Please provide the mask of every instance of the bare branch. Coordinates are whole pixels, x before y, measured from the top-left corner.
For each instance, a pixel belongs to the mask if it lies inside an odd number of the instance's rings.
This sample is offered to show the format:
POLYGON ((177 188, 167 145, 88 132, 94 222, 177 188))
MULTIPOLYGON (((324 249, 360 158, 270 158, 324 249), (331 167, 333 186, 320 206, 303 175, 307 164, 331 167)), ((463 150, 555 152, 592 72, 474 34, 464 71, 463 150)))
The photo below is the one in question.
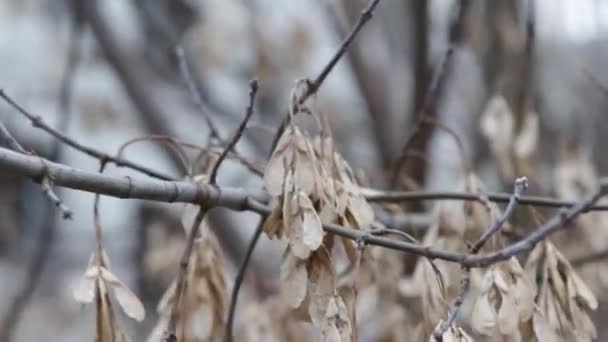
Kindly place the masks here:
POLYGON ((167 342, 177 341, 176 331, 177 321, 179 317, 179 312, 181 311, 183 295, 186 287, 186 281, 190 258, 191 257, 195 241, 199 234, 202 222, 210 207, 202 204, 189 231, 187 243, 180 262, 180 266, 176 281, 175 297, 167 329, 165 332, 163 340, 167 342))
POLYGON ((489 229, 485 231, 476 243, 471 246, 470 250, 471 253, 476 254, 484 245, 505 223, 512 215, 520 199, 521 195, 525 190, 528 186, 528 182, 526 177, 522 177, 516 179, 514 183, 514 190, 506 209, 501 217, 495 221, 489 229))
MULTIPOLYGON (((371 0, 367 7, 362 12, 358 20, 350 32, 345 38, 337 50, 329 61, 323 68, 317 77, 313 81, 307 80, 306 87, 304 91, 297 100, 297 104, 301 105, 311 96, 315 94, 319 89, 329 74, 351 45, 357 35, 366 23, 372 18, 374 10, 378 4, 380 0, 371 0)), ((270 154, 280 138, 291 119, 290 115, 285 115, 273 138, 270 154)))
MULTIPOLYGON (((48 175, 43 175, 40 183, 42 191, 46 198, 53 204, 60 209, 63 219, 72 219, 73 213, 70 208, 65 205, 57 195, 52 188, 50 178, 48 175)), ((25 155, 30 155, 30 153, 24 149, 10 133, 6 128, 0 120, 0 142, 8 146, 15 151, 25 155)), ((0 88, 0 96, 3 94, 2 90, 0 88)))
POLYGON ((464 266, 462 269, 463 272, 460 280, 460 284, 459 291, 456 297, 452 303, 446 320, 441 322, 435 329, 433 333, 434 337, 440 340, 442 336, 449 327, 453 324, 457 317, 459 313, 465 298, 470 288, 470 268, 464 266))
MULTIPOLYGON (((211 207, 218 206, 239 211, 249 210, 265 215, 270 214, 271 209, 262 203, 268 201, 269 197, 265 192, 236 188, 205 185, 199 187, 191 183, 175 181, 164 181, 152 179, 143 180, 126 177, 113 177, 79 170, 33 157, 20 154, 0 147, 0 170, 7 171, 23 175, 37 181, 47 172, 54 176, 55 185, 122 198, 136 198, 167 202, 185 202, 205 205, 211 207)), ((363 238, 366 243, 426 257, 432 259, 441 259, 457 263, 467 267, 484 267, 530 250, 535 244, 569 223, 582 213, 604 207, 594 206, 596 202, 608 192, 608 180, 602 180, 600 187, 583 201, 563 209, 551 219, 541 225, 524 239, 505 247, 498 251, 483 255, 456 252, 370 235, 368 233, 334 224, 324 224, 323 228, 327 232, 357 241, 363 238)), ((478 200, 478 195, 462 193, 446 193, 450 195, 456 194, 453 199, 478 200)), ((418 193, 419 198, 447 199, 435 193, 428 196, 423 193, 418 193)), ((524 202, 522 196, 520 203, 524 202)))
POLYGON ((304 103, 310 96, 316 93, 329 74, 348 49, 364 25, 372 18, 374 9, 378 4, 380 0, 372 0, 362 12, 359 19, 350 32, 345 38, 338 49, 334 54, 328 63, 322 70, 315 80, 307 83, 308 85, 306 90, 303 95, 299 100, 300 104, 304 103))
POLYGON ((193 102, 197 105, 210 131, 210 138, 216 138, 223 145, 223 141, 219 133, 219 131, 211 119, 211 116, 208 109, 205 105, 202 98, 201 91, 196 85, 192 76, 191 66, 189 64, 182 47, 178 46, 175 51, 178 58, 180 72, 188 87, 189 92, 193 102))
POLYGON ((255 100, 258 88, 258 83, 256 79, 250 82, 249 104, 246 111, 246 114, 238 129, 235 133, 231 140, 221 154, 215 164, 210 174, 209 180, 209 184, 216 184, 217 173, 222 162, 224 161, 228 154, 235 146, 243 134, 245 130, 247 123, 250 119, 254 111, 255 100))
POLYGON ((238 271, 234 284, 232 292, 227 320, 225 338, 225 342, 233 342, 233 329, 234 319, 236 312, 236 307, 241 286, 244 280, 245 274, 257 243, 263 231, 263 227, 265 216, 263 216, 255 231, 247 250, 246 254, 238 271))
POLYGON ((449 48, 446 52, 444 57, 437 67, 423 100, 418 113, 418 119, 411 133, 405 143, 400 156, 394 169, 391 183, 393 187, 397 184, 398 178, 402 168, 407 160, 408 151, 412 148, 416 139, 421 133, 424 126, 430 123, 427 117, 427 112, 436 110, 433 108, 436 104, 441 84, 445 82, 447 66, 453 55, 453 48, 449 48))
POLYGON ((608 249, 576 257, 571 259, 570 262, 573 266, 578 267, 584 266, 585 264, 597 262, 605 260, 608 256, 608 249))
MULTIPOLYGON (((374 189, 364 189, 363 194, 368 201, 373 202, 386 203, 412 201, 446 200, 479 201, 479 194, 463 192, 439 191, 382 191, 374 189)), ((518 201, 519 205, 535 206, 539 207, 556 208, 571 207, 577 204, 576 202, 560 200, 546 197, 534 196, 521 196, 518 201)), ((494 192, 491 192, 483 194, 492 202, 507 203, 511 200, 511 194, 494 192)), ((584 210, 587 211, 608 211, 608 205, 594 205, 584 210)))
POLYGON ((17 111, 29 119, 34 127, 39 128, 48 133, 55 138, 65 144, 94 158, 98 159, 101 162, 111 162, 120 167, 126 167, 143 173, 156 178, 166 180, 172 180, 176 178, 168 176, 148 168, 121 158, 113 157, 103 152, 87 146, 82 145, 63 133, 56 130, 44 122, 41 117, 33 115, 18 104, 1 89, 0 90, 0 96, 17 111))
POLYGON ((242 189, 222 187, 221 192, 215 187, 209 186, 200 187, 190 182, 132 178, 127 176, 115 177, 97 173, 84 171, 69 167, 40 158, 20 154, 4 148, 0 148, 0 170, 28 177, 38 183, 46 173, 52 176, 55 185, 80 190, 121 198, 143 199, 166 202, 181 202, 198 204, 209 202, 235 210, 244 210, 244 202, 248 197, 265 202, 269 197, 265 192, 257 191, 246 192, 242 189))
MULTIPOLYGON (((485 231, 476 243, 469 248, 469 252, 474 255, 478 253, 485 244, 505 223, 512 215, 524 190, 528 188, 528 182, 526 177, 520 177, 515 180, 514 185, 514 190, 508 205, 503 214, 493 222, 491 226, 485 231)), ((457 317, 466 296, 469 290, 470 280, 470 267, 463 265, 462 270, 463 274, 461 280, 459 292, 457 296, 454 300, 448 313, 447 319, 437 326, 433 334, 436 338, 440 339, 445 332, 453 323, 457 317)))

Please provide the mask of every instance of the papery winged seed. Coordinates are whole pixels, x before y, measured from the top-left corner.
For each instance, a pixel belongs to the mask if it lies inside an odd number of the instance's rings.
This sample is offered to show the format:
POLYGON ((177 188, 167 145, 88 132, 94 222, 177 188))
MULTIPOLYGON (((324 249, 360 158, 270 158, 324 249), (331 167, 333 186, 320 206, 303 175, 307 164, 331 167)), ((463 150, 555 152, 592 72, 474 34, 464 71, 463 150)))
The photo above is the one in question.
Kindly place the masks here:
POLYGON ((297 163, 295 171, 295 182, 298 187, 308 195, 312 194, 316 192, 315 185, 317 182, 317 174, 318 167, 312 145, 309 140, 300 133, 297 129, 295 139, 297 148, 296 161, 297 163))
POLYGON ((343 342, 350 341, 352 333, 351 327, 346 306, 340 296, 332 296, 328 302, 326 309, 326 312, 322 326, 321 335, 321 341, 332 342, 334 341, 339 342, 343 342))
POLYGON ((316 169, 314 152, 307 138, 296 128, 288 127, 279 141, 267 165, 265 172, 264 180, 266 188, 272 196, 277 196, 281 194, 282 190, 283 182, 286 172, 285 167, 291 168, 294 173, 294 181, 298 188, 310 195, 314 191, 315 185, 315 175, 316 169))
POLYGON ((552 249, 554 252, 558 261, 563 265, 564 275, 566 277, 567 285, 572 285, 571 291, 569 291, 569 295, 574 296, 581 299, 584 304, 590 309, 595 310, 598 306, 598 302, 594 294, 580 277, 575 271, 568 260, 557 249, 553 247, 552 249))
MULTIPOLYGON (((323 318, 327 315, 326 310, 329 301, 333 296, 335 288, 335 275, 332 269, 331 261, 327 258, 314 258, 310 266, 311 268, 308 275, 309 279, 309 283, 308 290, 310 298, 310 301, 308 310, 311 320, 315 326, 319 326, 323 318)), ((318 253, 323 253, 323 251, 319 251, 318 253)))
POLYGON ((580 277, 572 270, 570 277, 574 283, 577 295, 587 307, 592 310, 596 310, 598 307, 598 301, 594 294, 588 287, 580 277))
POLYGON ((195 307, 188 317, 187 326, 187 331, 186 335, 192 340, 199 341, 213 341, 212 337, 213 337, 215 321, 215 314, 213 311, 213 307, 207 303, 201 303, 195 307))
POLYGON ((305 194, 301 192, 299 196, 300 207, 302 211, 302 215, 303 241, 304 244, 314 251, 320 247, 323 241, 324 234, 322 224, 317 214, 314 209, 313 205, 309 198, 305 194))
POLYGON ((533 313, 535 308, 535 295, 532 289, 528 283, 527 279, 521 278, 515 283, 515 287, 512 289, 514 297, 516 301, 518 308, 520 321, 525 321, 529 320, 533 313))
POLYGON ((497 267, 492 271, 493 273, 493 283, 501 293, 507 293, 510 289, 510 284, 509 284, 507 279, 505 279, 509 276, 498 267, 497 267))
POLYGON ((528 112, 525 116, 523 121, 522 126, 520 133, 515 140, 514 145, 514 151, 516 156, 520 158, 526 158, 532 155, 536 150, 538 145, 539 135, 539 115, 535 112, 528 112))
POLYGON ((281 265, 281 290, 282 296, 291 307, 296 308, 300 306, 306 296, 308 275, 305 261, 301 260, 287 251, 281 265))
POLYGON ((499 164, 508 175, 512 174, 512 164, 510 163, 511 149, 513 143, 514 137, 515 120, 513 115, 505 98, 499 95, 495 95, 490 100, 480 119, 480 128, 482 133, 489 141, 492 152, 497 160, 499 164))
POLYGON ((157 305, 157 312, 162 315, 162 314, 166 314, 170 313, 174 299, 177 285, 176 284, 176 280, 173 280, 162 296, 157 305))
POLYGON ((143 305, 134 293, 112 273, 107 269, 103 267, 99 267, 100 272, 99 276, 110 285, 117 300, 125 313, 130 317, 141 322, 145 317, 145 310, 143 305))
POLYGON ((316 250, 321 246, 324 234, 321 222, 315 211, 311 201, 304 193, 300 191, 296 194, 292 198, 287 208, 284 208, 284 224, 289 225, 287 234, 293 254, 302 259, 308 258, 310 252, 316 250))
POLYGON ((504 293, 501 298, 500 308, 497 316, 498 320, 498 325, 499 331, 503 334, 508 335, 512 334, 518 330, 519 317, 516 305, 515 298, 509 293, 504 293))
POLYGON ((280 195, 283 189, 283 180, 286 173, 285 164, 289 165, 291 163, 293 156, 286 156, 286 154, 290 152, 290 148, 293 142, 294 129, 290 126, 285 129, 285 131, 279 140, 272 155, 267 164, 264 175, 264 183, 267 190, 272 196, 276 196, 280 195), (287 161, 284 159, 288 157, 291 158, 287 161))
POLYGON ((95 295, 95 288, 96 274, 89 275, 89 273, 97 272, 97 267, 89 267, 83 276, 79 280, 77 284, 73 290, 73 296, 76 301, 85 304, 92 303, 94 299, 95 295))
POLYGON ((491 335, 496 325, 496 313, 494 309, 490 303, 487 295, 483 295, 477 299, 474 305, 472 315, 471 322, 473 329, 481 334, 486 335, 491 335))
MULTIPOLYGON (((562 276, 562 274, 558 268, 557 263, 549 263, 548 272, 549 272, 548 276, 551 281, 551 286, 556 297, 559 301, 561 306, 565 305, 568 299, 568 295, 565 280, 562 276)), ((552 259, 548 257, 548 262, 552 259)))
POLYGON ((570 323, 565 319, 565 314, 562 309, 561 305, 559 304, 551 290, 547 290, 544 299, 544 307, 547 320, 550 326, 559 331, 569 330, 573 329, 570 323))
POLYGON ((550 326, 546 319, 541 313, 537 311, 533 316, 533 327, 534 333, 538 341, 543 341, 541 340, 559 342, 564 341, 562 337, 557 334, 553 327, 550 326))
POLYGON ((357 222, 358 227, 367 227, 374 222, 374 212, 372 208, 362 196, 358 195, 352 195, 349 202, 349 207, 350 211, 357 222))

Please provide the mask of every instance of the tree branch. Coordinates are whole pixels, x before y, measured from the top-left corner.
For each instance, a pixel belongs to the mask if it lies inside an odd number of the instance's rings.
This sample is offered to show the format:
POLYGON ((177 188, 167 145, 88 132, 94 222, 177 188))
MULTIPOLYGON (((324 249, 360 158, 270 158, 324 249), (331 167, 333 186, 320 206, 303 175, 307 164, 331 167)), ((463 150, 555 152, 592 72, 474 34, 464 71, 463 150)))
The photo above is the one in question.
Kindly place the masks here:
MULTIPOLYGON (((471 254, 476 255, 490 238, 501 228, 512 215, 518 203, 520 197, 523 192, 528 186, 528 182, 526 177, 516 178, 514 185, 514 190, 508 205, 503 214, 493 222, 491 226, 485 231, 475 244, 468 249, 471 254)), ((456 319, 470 287, 470 267, 466 266, 462 266, 462 272, 460 287, 458 295, 454 300, 448 313, 447 319, 439 324, 433 333, 436 339, 440 339, 448 328, 451 326, 456 319)))
POLYGON ((247 123, 250 119, 254 111, 255 99, 257 93, 258 87, 258 83, 256 79, 250 82, 249 104, 246 111, 246 114, 234 135, 230 141, 220 155, 218 159, 214 165, 209 177, 209 183, 213 185, 216 184, 216 179, 219 168, 221 164, 225 159, 227 157, 228 153, 232 151, 239 140, 242 136, 245 130, 247 123))
MULTIPOLYGON (((35 181, 39 181, 45 170, 55 178, 55 185, 122 198, 133 198, 169 202, 184 202, 205 205, 212 207, 217 206, 239 211, 251 211, 266 215, 270 214, 271 209, 262 203, 270 198, 264 191, 249 191, 240 188, 220 187, 208 185, 198 186, 191 183, 175 181, 164 181, 151 179, 141 180, 128 177, 115 177, 78 170, 70 167, 17 153, 0 147, 0 170, 26 176, 35 181)), ((535 244, 572 221, 580 214, 599 207, 593 205, 608 192, 608 180, 602 179, 597 190, 581 202, 564 209, 531 233, 525 238, 498 251, 484 255, 447 251, 429 246, 421 246, 417 244, 370 235, 363 231, 332 224, 323 224, 324 231, 357 241, 363 239, 366 243, 421 256, 432 259, 441 259, 457 263, 467 267, 484 267, 530 250, 535 244)), ((469 194, 458 193, 457 199, 478 200, 478 196, 469 194)), ((447 199, 434 193, 434 199, 447 199)), ((429 197, 419 193, 420 198, 429 197)))
POLYGON ((256 229, 247 250, 246 254, 238 271, 233 287, 233 291, 232 291, 226 327, 225 340, 227 342, 233 342, 233 329, 234 319, 236 312, 236 307, 241 286, 244 280, 245 274, 257 243, 263 232, 263 227, 265 216, 263 216, 256 229))
POLYGON ((187 243, 180 262, 180 266, 176 281, 175 297, 167 329, 163 341, 170 342, 177 342, 176 328, 179 315, 181 311, 182 305, 183 294, 187 285, 186 281, 190 258, 193 250, 195 241, 199 234, 202 222, 210 208, 206 205, 201 205, 199 210, 188 233, 187 243))
MULTIPOLYGON (((380 0, 371 0, 367 7, 362 12, 359 19, 350 32, 345 38, 337 50, 327 64, 323 68, 318 76, 312 81, 308 80, 306 83, 306 88, 296 101, 298 105, 303 104, 308 98, 316 93, 319 89, 329 74, 351 45, 357 35, 366 23, 372 18, 374 10, 378 4, 380 0)), ((290 115, 285 115, 273 138, 270 154, 280 139, 280 137, 291 120, 290 115)))
POLYGON ((490 228, 484 232, 477 242, 470 248, 470 253, 476 254, 485 244, 506 222, 512 215, 514 210, 516 207, 524 190, 528 188, 528 182, 526 177, 522 177, 516 179, 514 183, 514 191, 506 208, 502 216, 494 222, 490 228))
MULTIPOLYGON (((40 183, 41 189, 46 198, 55 206, 60 209, 63 219, 70 219, 73 217, 73 213, 70 208, 65 205, 57 195, 52 188, 51 182, 48 174, 41 176, 41 181, 40 183)), ((10 133, 0 120, 0 143, 5 144, 15 151, 25 155, 30 155, 30 153, 24 149, 10 133)), ((0 88, 0 97, 3 93, 0 88)))
POLYGON ((175 51, 178 59, 180 72, 187 85, 192 100, 198 107, 210 131, 210 136, 218 140, 223 143, 222 139, 217 128, 211 119, 211 116, 208 109, 205 105, 202 98, 201 91, 193 80, 190 64, 185 55, 183 47, 178 46, 175 51))
POLYGON ((91 147, 85 146, 77 142, 65 134, 55 129, 42 120, 40 116, 33 115, 18 104, 0 88, 0 97, 2 98, 16 110, 30 120, 33 126, 41 129, 49 134, 61 142, 102 162, 110 162, 120 167, 126 167, 143 173, 156 178, 166 180, 172 180, 176 178, 158 172, 156 171, 121 158, 113 157, 101 151, 95 149, 91 147))
MULTIPOLYGON (((364 197, 370 202, 389 203, 411 201, 446 200, 479 201, 479 195, 474 193, 446 191, 384 191, 368 188, 363 190, 364 197)), ((553 208, 573 207, 577 202, 560 200, 546 197, 534 196, 521 196, 518 201, 519 205, 553 208)), ((505 203, 509 203, 512 194, 495 192, 484 193, 485 197, 492 202, 505 203)), ((608 211, 608 205, 594 205, 584 210, 587 211, 608 211)))

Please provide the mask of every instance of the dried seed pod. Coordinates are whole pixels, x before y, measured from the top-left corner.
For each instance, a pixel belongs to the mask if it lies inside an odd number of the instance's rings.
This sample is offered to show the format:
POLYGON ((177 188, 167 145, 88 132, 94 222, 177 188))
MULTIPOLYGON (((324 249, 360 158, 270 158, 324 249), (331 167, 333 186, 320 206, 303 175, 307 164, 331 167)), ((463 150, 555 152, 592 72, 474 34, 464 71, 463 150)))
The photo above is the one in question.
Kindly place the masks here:
POLYGON ((536 310, 533 317, 533 328, 537 338, 542 341, 547 336, 555 335, 562 336, 566 340, 589 341, 597 337, 597 331, 587 312, 589 310, 595 310, 598 306, 598 302, 595 296, 574 270, 568 261, 551 242, 543 241, 538 244, 530 254, 525 266, 525 272, 530 278, 540 274, 539 281, 533 283, 537 288, 536 310), (548 330, 553 332, 549 335, 544 335, 548 330))
POLYGON ((117 277, 109 270, 109 263, 104 251, 100 259, 94 255, 90 258, 88 266, 83 276, 75 287, 73 293, 75 300, 81 303, 86 304, 95 303, 96 311, 96 341, 127 341, 128 339, 124 334, 114 314, 111 296, 112 293, 125 314, 137 321, 141 322, 145 317, 145 310, 142 303, 134 293, 117 277))
MULTIPOLYGON (((179 341, 219 341, 223 338, 228 299, 224 270, 224 257, 217 238, 209 228, 207 221, 203 219, 200 236, 196 239, 193 252, 191 256, 185 282, 186 284, 181 301, 182 306, 178 313, 176 332, 179 341)), ((163 336, 168 325, 176 299, 176 285, 174 281, 164 294, 158 306, 160 317, 156 326, 148 338, 148 342, 156 342, 163 341, 163 336)), ((192 211, 199 210, 195 207, 186 207, 184 217, 190 215, 192 211)))
POLYGON ((493 265, 486 271, 481 282, 478 296, 475 301, 471 321, 474 330, 485 336, 519 336, 519 323, 530 319, 534 310, 534 293, 533 288, 516 258, 513 257, 507 261, 493 265))

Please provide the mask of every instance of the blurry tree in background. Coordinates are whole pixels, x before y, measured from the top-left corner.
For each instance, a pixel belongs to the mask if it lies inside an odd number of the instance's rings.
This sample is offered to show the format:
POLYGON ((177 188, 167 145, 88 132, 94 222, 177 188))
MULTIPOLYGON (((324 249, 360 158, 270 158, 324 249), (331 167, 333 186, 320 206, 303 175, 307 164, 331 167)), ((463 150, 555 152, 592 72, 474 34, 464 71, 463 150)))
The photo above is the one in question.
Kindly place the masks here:
POLYGON ((0 292, 0 341, 36 341, 44 338, 65 341, 355 341, 585 341, 606 339, 606 290, 608 286, 608 218, 606 201, 608 164, 601 147, 608 128, 603 111, 608 105, 608 25, 608 2, 593 0, 349 0, 316 1, 226 0, 0 0, 0 292))

